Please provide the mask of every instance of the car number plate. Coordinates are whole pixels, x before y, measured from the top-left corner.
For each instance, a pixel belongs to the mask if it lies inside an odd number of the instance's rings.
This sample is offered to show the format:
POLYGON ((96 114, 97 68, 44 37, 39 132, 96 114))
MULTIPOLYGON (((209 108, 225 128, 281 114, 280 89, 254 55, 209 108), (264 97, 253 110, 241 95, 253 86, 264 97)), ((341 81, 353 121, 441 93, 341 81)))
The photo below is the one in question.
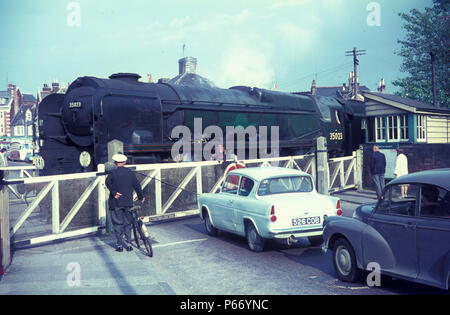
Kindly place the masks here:
POLYGON ((292 219, 292 226, 300 226, 311 225, 320 224, 320 217, 318 216, 316 217, 297 218, 292 219))

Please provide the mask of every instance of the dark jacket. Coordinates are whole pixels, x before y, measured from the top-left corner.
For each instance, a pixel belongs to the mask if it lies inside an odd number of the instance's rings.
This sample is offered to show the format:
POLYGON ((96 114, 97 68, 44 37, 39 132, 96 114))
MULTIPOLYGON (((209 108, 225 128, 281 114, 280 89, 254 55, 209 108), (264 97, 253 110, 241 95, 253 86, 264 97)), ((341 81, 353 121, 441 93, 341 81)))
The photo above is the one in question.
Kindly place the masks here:
POLYGON ((137 194, 139 200, 143 200, 143 194, 141 186, 135 174, 130 169, 123 167, 118 167, 109 174, 106 179, 106 185, 110 191, 109 202, 109 208, 112 209, 123 207, 133 207, 133 190, 135 190, 137 194), (116 200, 114 197, 118 191, 123 195, 116 200))
POLYGON ((384 154, 378 151, 377 151, 373 153, 370 166, 370 170, 372 175, 383 175, 385 174, 386 164, 386 159, 384 154))

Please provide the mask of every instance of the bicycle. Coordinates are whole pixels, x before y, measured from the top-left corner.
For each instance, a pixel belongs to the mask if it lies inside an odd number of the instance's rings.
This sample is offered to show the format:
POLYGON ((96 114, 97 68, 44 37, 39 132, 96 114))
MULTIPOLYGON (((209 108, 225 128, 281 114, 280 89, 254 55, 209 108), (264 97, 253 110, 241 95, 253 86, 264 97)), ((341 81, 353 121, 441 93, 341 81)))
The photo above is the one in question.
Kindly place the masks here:
POLYGON ((140 207, 142 206, 138 205, 133 207, 129 210, 133 217, 134 221, 132 224, 133 231, 134 235, 134 238, 138 248, 140 249, 140 243, 139 238, 142 240, 149 257, 153 257, 153 251, 152 246, 150 240, 150 236, 147 228, 144 222, 143 221, 143 217, 138 217, 137 212, 142 208, 140 207), (139 233, 139 237, 138 236, 139 233))

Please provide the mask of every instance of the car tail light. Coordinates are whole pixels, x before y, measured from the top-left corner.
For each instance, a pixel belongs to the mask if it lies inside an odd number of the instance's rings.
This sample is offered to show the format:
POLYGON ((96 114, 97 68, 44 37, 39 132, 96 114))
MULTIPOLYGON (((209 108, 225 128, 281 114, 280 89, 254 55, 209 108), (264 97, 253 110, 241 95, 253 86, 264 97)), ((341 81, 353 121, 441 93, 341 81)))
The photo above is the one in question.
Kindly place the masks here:
POLYGON ((275 215, 275 211, 274 206, 273 204, 271 210, 270 215, 270 219, 273 223, 274 222, 278 219, 277 218, 275 215))
POLYGON ((343 212, 341 208, 340 201, 339 199, 337 202, 336 209, 336 213, 338 216, 342 216, 343 212))

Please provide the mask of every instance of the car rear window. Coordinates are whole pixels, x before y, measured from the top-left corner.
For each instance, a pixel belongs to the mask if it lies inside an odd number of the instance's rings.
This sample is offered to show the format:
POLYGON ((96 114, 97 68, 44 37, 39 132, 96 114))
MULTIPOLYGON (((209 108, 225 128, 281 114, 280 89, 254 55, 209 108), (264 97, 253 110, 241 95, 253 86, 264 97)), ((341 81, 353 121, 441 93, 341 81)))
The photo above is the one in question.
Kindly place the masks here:
POLYGON ((304 192, 311 192, 313 189, 313 185, 310 177, 306 176, 291 176, 285 177, 273 178, 262 180, 259 186, 258 191, 258 195, 261 196, 277 194, 289 193, 304 192))
POLYGON ((420 216, 425 217, 434 217, 441 218, 450 219, 450 192, 444 189, 437 186, 431 185, 421 185, 421 199, 420 216))

